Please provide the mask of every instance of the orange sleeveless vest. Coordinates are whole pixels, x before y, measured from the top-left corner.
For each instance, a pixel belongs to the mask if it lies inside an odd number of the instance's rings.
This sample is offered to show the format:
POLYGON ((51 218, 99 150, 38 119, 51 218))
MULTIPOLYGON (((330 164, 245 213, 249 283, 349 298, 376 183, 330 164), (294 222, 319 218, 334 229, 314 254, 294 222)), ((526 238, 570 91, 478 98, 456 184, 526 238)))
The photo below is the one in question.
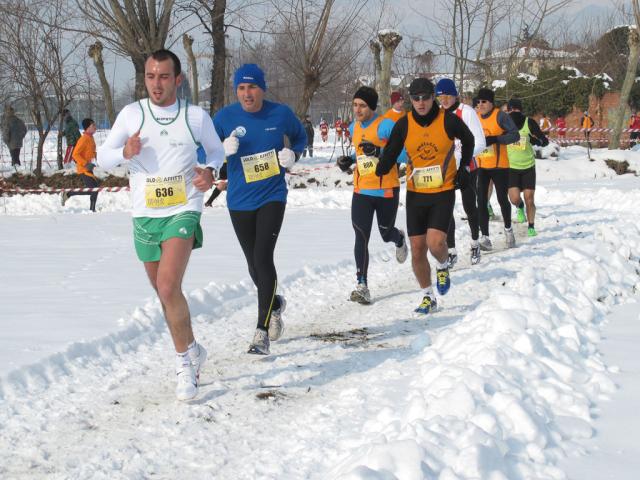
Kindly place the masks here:
POLYGON ((384 177, 379 177, 375 175, 375 167, 377 164, 377 159, 372 159, 368 160, 361 147, 361 143, 365 141, 369 142, 376 146, 381 148, 385 146, 388 141, 378 138, 378 128, 384 117, 378 116, 368 127, 363 128, 360 122, 356 121, 354 125, 353 140, 353 144, 356 150, 356 164, 354 168, 353 175, 354 190, 357 192, 360 190, 387 189, 399 187, 398 168, 394 167, 384 177))
POLYGON ((454 141, 448 137, 444 125, 445 112, 439 109, 437 116, 431 124, 425 127, 420 126, 414 119, 411 113, 407 114, 408 130, 404 145, 409 159, 407 166, 407 190, 422 193, 437 193, 454 189, 454 181, 456 174, 456 164, 454 156, 454 141), (441 181, 441 186, 436 186, 441 181))
MULTIPOLYGON (((476 157, 478 162, 479 168, 489 169, 500 168, 509 168, 509 163, 506 145, 502 144, 495 144, 488 147, 476 157)), ((497 117, 500 110, 495 108, 488 118, 483 118, 478 112, 478 114, 485 136, 496 136, 501 135, 505 132, 498 123, 497 117)))

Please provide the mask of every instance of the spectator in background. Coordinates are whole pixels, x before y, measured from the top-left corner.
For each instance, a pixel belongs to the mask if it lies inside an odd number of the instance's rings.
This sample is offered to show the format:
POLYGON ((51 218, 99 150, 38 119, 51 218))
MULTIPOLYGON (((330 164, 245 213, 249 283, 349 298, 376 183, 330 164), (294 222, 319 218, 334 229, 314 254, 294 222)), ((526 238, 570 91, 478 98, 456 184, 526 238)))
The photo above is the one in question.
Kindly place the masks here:
POLYGON ((326 143, 328 138, 328 133, 329 129, 328 124, 324 119, 321 119, 319 126, 320 131, 321 135, 322 141, 326 143))
MULTIPOLYGON (((85 188, 97 188, 99 183, 93 172, 96 162, 96 144, 93 136, 97 128, 95 122, 89 118, 84 118, 82 122, 84 134, 78 139, 72 154, 76 165, 76 171, 83 182, 85 188)), ((85 195, 90 196, 90 210, 95 212, 98 192, 62 192, 61 205, 64 206, 68 198, 72 196, 85 195)))
POLYGON ((564 117, 565 116, 560 116, 556 119, 555 124, 555 126, 558 131, 558 136, 563 138, 563 140, 566 135, 566 121, 564 117))
POLYGON ((539 126, 541 131, 545 136, 548 135, 549 131, 551 127, 551 122, 549 118, 546 114, 547 113, 543 113, 541 119, 540 117, 539 126))
POLYGON ((62 113, 63 119, 63 133, 65 137, 67 145, 66 152, 64 157, 63 164, 65 165, 71 162, 73 158, 73 150, 77 142, 81 137, 79 126, 76 120, 72 116, 69 110, 65 109, 62 113))
POLYGON ((640 115, 634 113, 631 117, 629 128, 636 131, 630 131, 630 148, 634 146, 638 143, 638 139, 640 139, 640 115))
POLYGON ((11 158, 12 166, 20 166, 20 151, 23 145, 23 140, 26 135, 27 131, 26 125, 20 118, 16 116, 15 111, 10 105, 6 109, 2 124, 2 139, 9 149, 11 158))
POLYGON ((584 111, 584 114, 581 120, 580 125, 584 132, 585 139, 588 143, 590 139, 590 132, 591 130, 594 126, 594 122, 592 118, 589 114, 588 111, 584 111))
POLYGON ((309 115, 307 115, 302 123, 306 133, 307 137, 307 143, 306 147, 303 151, 302 157, 306 157, 308 151, 309 157, 313 157, 314 128, 309 115))

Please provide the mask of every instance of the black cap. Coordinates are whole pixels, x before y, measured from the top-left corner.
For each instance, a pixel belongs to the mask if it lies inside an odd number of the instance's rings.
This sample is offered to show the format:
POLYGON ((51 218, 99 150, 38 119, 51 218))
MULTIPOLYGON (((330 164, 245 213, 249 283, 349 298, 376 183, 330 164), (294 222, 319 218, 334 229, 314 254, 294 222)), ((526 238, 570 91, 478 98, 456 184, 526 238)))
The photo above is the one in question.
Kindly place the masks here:
POLYGON ((522 111, 523 109, 523 105, 521 100, 516 98, 511 98, 508 102, 507 106, 509 110, 515 110, 522 111))
POLYGON ((415 78, 411 83, 409 87, 409 94, 412 95, 426 94, 429 95, 433 94, 435 90, 434 85, 429 79, 425 78, 415 78))
POLYGON ((365 86, 361 86, 356 92, 353 97, 354 99, 358 98, 364 101, 371 110, 376 110, 377 106, 378 99, 378 95, 375 89, 365 86))
POLYGON ((495 96, 494 91, 488 88, 481 88, 478 93, 477 98, 480 100, 486 100, 492 103, 493 105, 495 102, 495 96))

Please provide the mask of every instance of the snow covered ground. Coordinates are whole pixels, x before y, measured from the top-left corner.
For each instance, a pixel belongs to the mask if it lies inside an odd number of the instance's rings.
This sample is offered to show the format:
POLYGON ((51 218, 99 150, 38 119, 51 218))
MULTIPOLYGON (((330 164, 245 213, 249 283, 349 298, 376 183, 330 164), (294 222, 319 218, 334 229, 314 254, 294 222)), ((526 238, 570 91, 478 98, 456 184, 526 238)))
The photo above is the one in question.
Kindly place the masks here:
MULTIPOLYGON (((285 338, 272 345, 272 355, 261 359, 244 354, 255 327, 256 297, 221 196, 203 218, 205 247, 194 252, 184 283, 197 337, 210 351, 200 396, 188 405, 174 400, 172 348, 160 309, 133 251, 128 193, 100 194, 97 214, 88 213, 88 198, 72 197, 63 209, 55 195, 0 198, 0 360, 0 479, 136 479, 159 478, 403 480, 636 478, 638 469, 640 370, 635 347, 640 339, 640 225, 632 213, 640 201, 640 177, 618 176, 604 165, 604 159, 625 159, 640 172, 640 152, 595 150, 590 163, 582 147, 561 148, 559 158, 538 160, 538 237, 528 240, 518 228, 518 248, 483 256, 481 264, 471 267, 466 257, 470 235, 464 222, 458 222, 458 248, 462 258, 452 273, 452 290, 439 300, 442 310, 427 318, 412 313, 421 296, 408 262, 400 266, 375 231, 371 246, 370 285, 375 304, 365 307, 346 301, 355 280, 348 178, 327 162, 341 151, 331 143, 316 145, 316 157, 299 162, 290 178, 291 188, 286 217, 276 254, 282 290, 288 300, 285 338)), ((500 223, 491 222, 494 244, 503 245, 500 223)), ((404 225, 403 206, 397 224, 404 225)))

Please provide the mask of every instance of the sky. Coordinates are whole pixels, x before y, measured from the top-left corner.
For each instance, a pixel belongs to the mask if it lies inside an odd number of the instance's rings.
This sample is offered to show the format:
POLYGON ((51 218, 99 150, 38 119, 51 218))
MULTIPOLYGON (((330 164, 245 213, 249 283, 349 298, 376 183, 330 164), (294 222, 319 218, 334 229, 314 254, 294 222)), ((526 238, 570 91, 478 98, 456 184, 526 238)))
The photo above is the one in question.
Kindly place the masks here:
MULTIPOLYGON (((419 12, 429 17, 438 16, 442 10, 439 2, 432 0, 387 0, 390 18, 401 20, 399 24, 387 25, 383 23, 382 28, 394 28, 406 35, 428 38, 430 31, 436 31, 432 28, 425 28, 425 21, 414 12, 419 12)), ((583 19, 595 16, 602 16, 604 12, 609 11, 613 8, 611 2, 606 0, 575 0, 564 10, 570 22, 577 18, 583 19)), ((115 81, 116 89, 122 88, 129 82, 133 82, 133 69, 129 60, 105 53, 105 66, 108 78, 115 81)), ((198 44, 201 50, 207 50, 207 40, 205 36, 198 33, 201 29, 195 28, 191 33, 196 39, 194 46, 198 44)), ((207 65, 208 61, 203 59, 199 62, 200 80, 201 85, 208 83, 207 65)), ((173 48, 184 58, 181 39, 179 37, 173 48)), ((238 37, 238 32, 231 29, 229 34, 232 39, 238 37)), ((425 50, 429 48, 436 50, 433 46, 426 42, 425 50)), ((376 0, 369 0, 374 4, 376 0)))

